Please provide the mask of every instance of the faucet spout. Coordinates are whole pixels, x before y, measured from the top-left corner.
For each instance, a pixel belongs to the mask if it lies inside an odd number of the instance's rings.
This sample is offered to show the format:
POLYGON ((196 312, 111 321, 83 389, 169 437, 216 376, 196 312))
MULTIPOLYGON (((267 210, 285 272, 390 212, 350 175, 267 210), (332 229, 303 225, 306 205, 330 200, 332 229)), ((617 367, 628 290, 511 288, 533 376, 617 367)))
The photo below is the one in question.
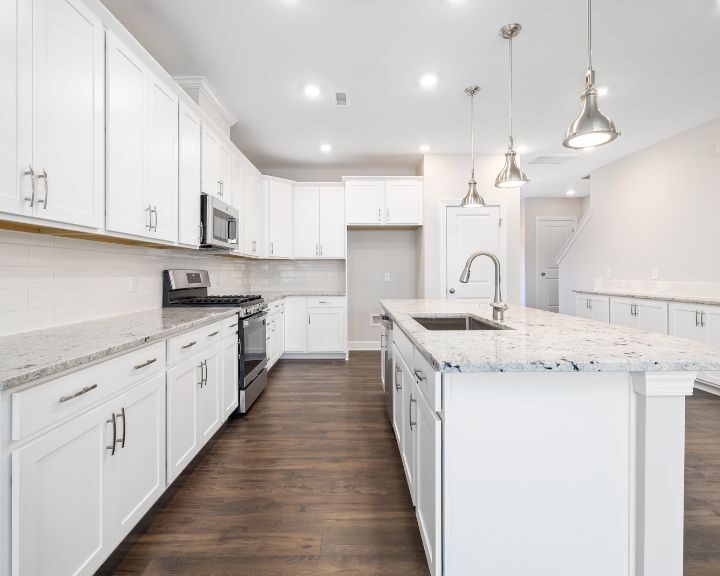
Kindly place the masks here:
POLYGON ((495 277, 494 301, 490 305, 493 309, 493 319, 501 322, 504 318, 504 313, 509 307, 502 301, 501 290, 501 281, 500 262, 496 255, 492 253, 483 251, 479 251, 470 255, 466 263, 459 279, 460 283, 468 283, 470 276, 470 271, 472 264, 477 257, 484 256, 490 258, 494 265, 495 277))

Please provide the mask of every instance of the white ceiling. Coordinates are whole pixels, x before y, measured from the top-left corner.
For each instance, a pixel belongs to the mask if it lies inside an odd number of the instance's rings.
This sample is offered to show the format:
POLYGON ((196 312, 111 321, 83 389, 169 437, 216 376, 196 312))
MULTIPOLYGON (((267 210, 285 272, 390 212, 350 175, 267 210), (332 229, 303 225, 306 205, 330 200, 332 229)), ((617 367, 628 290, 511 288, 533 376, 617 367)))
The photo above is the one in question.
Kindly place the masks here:
POLYGON ((260 169, 312 167, 354 169, 407 169, 411 174, 422 156, 418 146, 429 143, 433 153, 469 153, 468 100, 463 87, 476 83, 483 88, 476 100, 476 143, 479 153, 503 153, 507 139, 507 43, 498 36, 499 27, 509 22, 520 22, 524 29, 514 43, 515 92, 514 119, 516 143, 530 146, 522 160, 532 182, 523 190, 527 196, 560 195, 588 171, 720 115, 720 0, 602 0, 594 3, 594 60, 598 83, 610 87, 600 106, 624 133, 614 144, 585 153, 561 166, 533 166, 528 163, 539 154, 569 153, 560 145, 564 130, 577 113, 585 68, 585 1, 574 0, 102 0, 172 75, 204 75, 239 120, 233 131, 233 140, 260 169), (335 108, 330 93, 336 89, 349 90, 351 106, 346 109, 335 108), (435 72, 440 80, 435 90, 421 91, 417 80, 425 72, 435 72), (323 98, 307 101, 301 88, 312 81, 323 89, 323 98), (321 142, 333 145, 332 154, 318 152, 321 142))

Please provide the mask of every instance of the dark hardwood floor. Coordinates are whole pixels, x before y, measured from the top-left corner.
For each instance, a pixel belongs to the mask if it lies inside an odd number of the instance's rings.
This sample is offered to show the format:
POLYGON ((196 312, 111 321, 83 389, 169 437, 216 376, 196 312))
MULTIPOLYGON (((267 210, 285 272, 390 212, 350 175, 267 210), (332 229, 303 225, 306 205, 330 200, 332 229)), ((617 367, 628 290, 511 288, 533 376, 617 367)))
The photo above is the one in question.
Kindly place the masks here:
MULTIPOLYGON (((305 576, 386 575, 399 576, 428 575, 425 558, 393 434, 384 411, 384 400, 379 384, 379 355, 375 353, 352 353, 350 362, 282 361, 271 371, 269 387, 247 417, 229 422, 167 492, 97 573, 102 575, 305 576)), ((720 398, 698 391, 687 402, 686 530, 684 576, 720 576, 720 398)))
POLYGON ((217 576, 428 575, 426 561, 392 430, 385 413, 384 398, 379 382, 379 353, 353 353, 350 362, 282 361, 270 372, 269 386, 247 416, 229 423, 181 476, 97 573, 105 575, 190 575, 217 576))

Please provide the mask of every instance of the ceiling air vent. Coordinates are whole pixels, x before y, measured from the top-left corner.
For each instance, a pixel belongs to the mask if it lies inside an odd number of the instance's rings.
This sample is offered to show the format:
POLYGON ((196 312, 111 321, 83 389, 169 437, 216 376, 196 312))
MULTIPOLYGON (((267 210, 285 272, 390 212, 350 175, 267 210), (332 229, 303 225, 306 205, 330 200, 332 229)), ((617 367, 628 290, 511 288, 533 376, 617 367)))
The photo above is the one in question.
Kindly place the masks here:
POLYGON ((543 155, 539 155, 527 164, 534 165, 560 165, 565 163, 577 157, 577 154, 547 154, 543 155))
POLYGON ((335 103, 337 107, 345 107, 349 106, 348 91, 335 91, 335 103))

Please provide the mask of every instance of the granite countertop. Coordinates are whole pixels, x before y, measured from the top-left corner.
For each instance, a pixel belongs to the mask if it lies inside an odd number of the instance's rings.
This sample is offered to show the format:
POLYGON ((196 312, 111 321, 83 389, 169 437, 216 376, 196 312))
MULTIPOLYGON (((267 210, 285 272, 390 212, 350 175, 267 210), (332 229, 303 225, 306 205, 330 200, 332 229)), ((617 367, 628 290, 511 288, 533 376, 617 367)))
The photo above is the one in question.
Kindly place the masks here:
POLYGON ((339 297, 347 296, 344 291, 318 291, 314 292, 300 291, 287 291, 285 292, 263 292, 262 295, 266 302, 270 303, 274 301, 288 297, 299 296, 306 296, 311 297, 315 296, 320 297, 330 297, 334 296, 339 297))
POLYGON ((582 294, 589 294, 605 296, 636 298, 673 302, 712 305, 720 305, 720 296, 716 297, 712 296, 699 296, 671 294, 666 294, 655 292, 646 292, 631 290, 574 290, 575 293, 582 294))
POLYGON ((382 300, 381 305, 393 321, 410 339, 430 363, 441 372, 487 372, 606 371, 691 371, 720 370, 720 347, 712 347, 693 341, 530 308, 511 304, 502 324, 512 330, 448 331, 430 331, 422 326, 411 317, 460 316, 468 314, 492 322, 492 311, 488 303, 472 300, 382 300))
POLYGON ((179 333, 232 316, 238 308, 163 308, 40 330, 0 337, 0 391, 81 366, 88 363, 137 348, 152 342, 162 340, 179 333))

